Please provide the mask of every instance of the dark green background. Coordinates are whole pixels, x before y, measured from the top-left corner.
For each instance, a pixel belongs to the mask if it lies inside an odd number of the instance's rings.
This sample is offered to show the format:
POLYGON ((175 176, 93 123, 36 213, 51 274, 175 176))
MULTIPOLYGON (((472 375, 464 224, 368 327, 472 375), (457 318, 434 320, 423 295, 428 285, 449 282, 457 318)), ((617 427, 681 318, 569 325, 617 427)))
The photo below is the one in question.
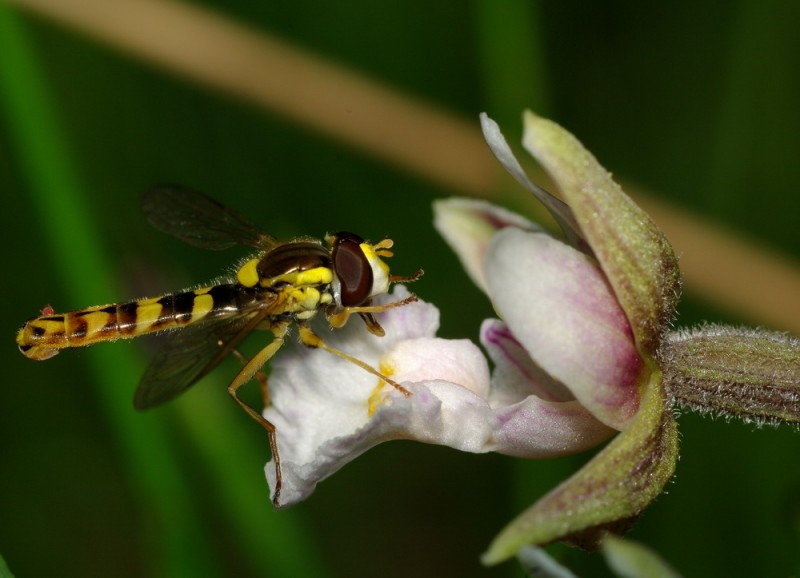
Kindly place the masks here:
MULTIPOLYGON (((176 289, 212 278, 244 254, 206 254, 152 231, 139 213, 139 195, 152 182, 173 181, 203 189, 240 210, 280 238, 350 228, 375 239, 389 233, 397 244, 393 269, 402 273, 423 265, 428 273, 415 289, 442 309, 443 336, 476 337, 480 320, 492 312, 429 224, 433 198, 459 193, 399 171, 283 119, 152 68, 56 25, 22 14, 21 22, 63 138, 55 152, 88 201, 75 205, 32 158, 19 126, 41 126, 47 140, 53 125, 45 118, 21 123, 8 99, 0 117, 0 228, 4 236, 2 385, 0 393, 0 552, 17 576, 269 575, 388 576, 519 576, 515 563, 484 570, 477 558, 501 525, 582 464, 588 456, 529 462, 398 442, 382 445, 323 483, 309 501, 286 511, 272 512, 262 471, 269 454, 264 434, 231 403, 223 388, 233 363, 171 405, 148 414, 134 414, 130 401, 148 351, 148 343, 106 345, 65 354, 36 365, 15 352, 14 331, 47 303, 64 310, 176 289), (54 221, 43 221, 41 206, 65 203, 91 224, 90 246, 108 266, 81 271, 86 257, 69 243, 79 225, 68 212, 54 221)), ((477 123, 477 113, 488 110, 516 143, 521 108, 531 107, 571 129, 615 175, 647 187, 666 199, 797 259, 800 167, 800 4, 787 0, 640 5, 634 2, 362 2, 301 4, 208 0, 202 3, 256 29, 268 32, 477 123)), ((675 479, 630 535, 656 549, 687 576, 784 576, 800 574, 800 438, 789 428, 754 430, 751 426, 685 415, 680 418, 683 451, 675 479)), ((738 313, 693 300, 689 285, 678 323, 691 324, 705 318, 739 323, 738 313)), ((563 560, 585 576, 603 575, 600 557, 557 548, 563 560)), ((0 88, 6 95, 25 80, 7 57, 0 72, 0 88)))

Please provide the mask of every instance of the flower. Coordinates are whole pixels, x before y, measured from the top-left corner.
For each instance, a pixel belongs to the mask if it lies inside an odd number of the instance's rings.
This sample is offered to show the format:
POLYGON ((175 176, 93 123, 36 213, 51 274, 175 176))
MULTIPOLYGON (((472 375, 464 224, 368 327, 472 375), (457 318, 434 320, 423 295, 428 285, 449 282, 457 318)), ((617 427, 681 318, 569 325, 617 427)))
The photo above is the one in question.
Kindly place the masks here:
MULTIPOLYGON (((324 351, 291 345, 274 361, 270 379, 272 399, 263 416, 277 428, 282 477, 281 505, 289 505, 306 498, 322 480, 376 444, 393 439, 411 439, 472 452, 494 451, 518 457, 539 458, 566 455, 596 446, 627 424, 639 408, 638 389, 644 365, 634 346, 631 329, 603 275, 591 258, 539 232, 529 239, 526 232, 542 230, 525 218, 486 204, 487 232, 503 228, 487 262, 497 266, 486 275, 476 270, 473 275, 500 300, 525 304, 525 310, 542 314, 561 310, 562 318, 546 325, 554 331, 544 337, 542 347, 555 346, 541 358, 527 354, 524 327, 514 321, 486 320, 480 337, 495 366, 492 376, 480 350, 470 340, 445 340, 434 337, 439 323, 436 307, 420 301, 386 311, 379 317, 387 335, 378 339, 357 322, 325 335, 327 343, 378 370, 412 393, 409 397, 354 364, 324 351), (546 267, 550 274, 537 276, 543 293, 571 300, 567 308, 545 300, 525 302, 529 281, 515 276, 546 267), (508 271, 502 263, 519 258, 508 271), (528 244, 549 246, 549 252, 528 244), (545 254, 546 260, 533 262, 545 254)), ((408 297, 407 291, 399 286, 391 296, 377 296, 376 305, 408 297)), ((274 495, 276 472, 274 460, 267 464, 266 474, 274 495)), ((318 334, 324 329, 324 320, 316 320, 318 334)), ((569 223, 572 215, 564 208, 563 217, 569 223)), ((479 238, 475 251, 485 251, 479 238)), ((531 339, 543 339, 531 332, 531 339)))
MULTIPOLYGON (((376 368, 411 391, 410 398, 352 363, 320 349, 309 349, 297 343, 286 344, 286 351, 273 362, 270 378, 271 404, 264 412, 264 417, 276 425, 281 459, 282 481, 281 506, 290 505, 309 497, 318 483, 373 446, 390 439, 410 439, 447 445, 466 451, 481 451, 490 435, 490 421, 487 417, 488 366, 479 349, 469 340, 445 340, 434 337, 439 324, 438 309, 424 302, 418 301, 381 313, 380 321, 386 333, 382 339, 370 334, 362 324, 352 322, 337 331, 322 333, 322 321, 316 331, 325 335, 326 343, 376 368)), ((373 302, 378 305, 406 298, 410 293, 402 286, 396 286, 392 295, 380 295, 373 302)), ((264 468, 271 488, 275 488, 275 467, 273 459, 264 468)))
MULTIPOLYGON (((281 506, 305 499, 322 480, 376 444, 393 439, 411 439, 472 452, 494 451, 518 457, 539 458, 566 455, 594 447, 627 425, 639 409, 641 380, 646 365, 635 345, 633 330, 592 254, 583 253, 553 239, 525 218, 487 204, 453 200, 447 221, 452 224, 462 217, 464 226, 483 227, 483 235, 461 234, 457 244, 468 267, 486 261, 488 269, 474 268, 472 277, 489 292, 501 312, 521 306, 526 315, 503 315, 504 320, 486 320, 481 329, 481 340, 495 366, 492 375, 480 350, 470 340, 446 340, 434 337, 439 323, 436 307, 420 301, 384 311, 379 319, 387 335, 378 339, 357 322, 325 335, 328 344, 379 370, 411 393, 409 397, 356 365, 322 350, 311 350, 292 343, 274 362, 270 379, 272 399, 263 416, 277 428, 282 477, 281 506), (542 355, 529 355, 537 341, 542 355), (531 332, 526 327, 539 327, 547 331, 531 332), (530 290, 536 287, 538 298, 531 299, 530 290), (493 236, 491 247, 483 242, 493 236)), ((376 305, 408 297, 406 289, 398 287, 393 295, 377 297, 376 305)), ((574 220, 565 204, 549 198, 566 224, 574 220)), ((274 460, 267 464, 266 473, 274 493, 276 474, 274 460)), ((506 156, 506 166, 516 162, 508 149, 493 148, 506 156)), ((325 329, 323 320, 316 320, 319 335, 325 329)), ((575 246, 589 246, 576 235, 575 246)), ((439 226, 444 230, 458 231, 458 227, 439 226)), ((440 204, 437 213, 446 212, 440 204)))
MULTIPOLYGON (((291 505, 308 497, 321 481, 375 445, 393 439, 410 439, 476 453, 493 451, 521 457, 548 457, 583 450, 607 438, 614 431, 597 422, 576 400, 556 401, 565 392, 552 392, 547 398, 534 395, 528 373, 535 370, 503 327, 490 323, 483 329, 502 380, 490 379, 488 363, 478 347, 469 340, 447 340, 434 337, 439 324, 439 311, 431 304, 419 301, 385 311, 379 319, 387 335, 379 339, 354 322, 337 331, 326 333, 326 343, 376 368, 412 392, 408 397, 354 364, 320 349, 310 349, 296 343, 286 345, 286 350, 273 363, 270 377, 271 401, 263 416, 277 427, 282 477, 281 506, 291 505)), ((397 286, 391 295, 380 295, 374 302, 379 305, 410 296, 404 286, 397 286)), ((275 488, 276 467, 272 459, 264 468, 271 488, 275 488)))
MULTIPOLYGON (((676 401, 686 407, 770 423, 800 421, 800 341, 777 333, 706 326, 691 331, 671 332, 669 326, 680 295, 680 271, 670 244, 648 216, 626 195, 597 161, 572 135, 554 123, 526 111, 523 145, 551 175, 566 203, 530 182, 495 123, 483 114, 481 120, 488 145, 509 173, 548 208, 565 233, 563 243, 520 217, 481 201, 454 199, 435 202, 436 226, 458 255, 471 277, 488 295, 501 319, 484 322, 482 340, 492 353, 493 335, 503 331, 508 350, 515 349, 520 364, 539 368, 535 379, 561 387, 602 423, 620 433, 588 463, 512 521, 494 540, 482 559, 489 564, 507 559, 529 544, 540 545, 559 540, 594 549, 608 533, 623 533, 659 494, 674 472, 678 453, 677 423, 671 407, 676 401)), ((503 390, 506 370, 499 363, 492 380, 493 386, 503 390)))
MULTIPOLYGON (((609 532, 622 534, 661 491, 674 472, 678 454, 678 436, 673 404, 769 423, 800 422, 800 340, 762 331, 705 326, 691 331, 669 331, 680 292, 680 273, 673 249, 657 227, 571 134, 552 122, 526 112, 524 146, 549 172, 566 203, 535 185, 528 178, 494 122, 484 115, 481 120, 487 142, 504 167, 549 209, 565 233, 563 242, 523 217, 480 200, 454 199, 435 202, 435 225, 456 252, 471 277, 492 301, 499 318, 483 321, 480 340, 494 364, 492 372, 479 348, 470 341, 436 338, 440 315, 434 306, 419 300, 378 314, 386 335, 379 339, 358 322, 325 334, 326 343, 365 363, 404 388, 404 392, 348 360, 294 342, 274 361, 270 380, 272 399, 263 416, 277 427, 283 485, 281 505, 289 505, 310 496, 316 484, 370 448, 390 439, 411 439, 472 452, 494 451, 517 457, 552 457, 585 450, 615 436, 581 469, 517 517, 496 538, 482 559, 491 564, 511 557, 527 544, 540 545, 559 540, 594 549, 609 532)), ((375 297, 378 305, 408 298, 408 290, 396 285, 394 294, 375 297)), ((272 460, 265 469, 275 499, 276 466, 272 460)), ((318 335, 326 328, 324 319, 314 319, 318 335)))
MULTIPOLYGON (((548 169, 568 205, 530 182, 494 122, 484 115, 481 120, 488 145, 507 170, 549 208, 565 233, 565 243, 532 226, 520 226, 518 218, 483 202, 453 198, 435 204, 436 225, 477 283, 486 292, 503 321, 491 321, 492 327, 504 327, 512 340, 549 379, 556 382, 604 425, 621 432, 585 467, 521 515, 499 535, 483 558, 488 564, 510 557, 525 544, 541 544, 557 539, 592 546, 604 529, 621 525, 636 517, 659 493, 674 471, 677 454, 677 434, 655 355, 673 312, 681 284, 678 265, 670 246, 650 219, 621 191, 608 174, 571 134, 551 122, 526 112, 524 146, 548 169)), ((488 342, 485 322, 482 340, 488 342)))

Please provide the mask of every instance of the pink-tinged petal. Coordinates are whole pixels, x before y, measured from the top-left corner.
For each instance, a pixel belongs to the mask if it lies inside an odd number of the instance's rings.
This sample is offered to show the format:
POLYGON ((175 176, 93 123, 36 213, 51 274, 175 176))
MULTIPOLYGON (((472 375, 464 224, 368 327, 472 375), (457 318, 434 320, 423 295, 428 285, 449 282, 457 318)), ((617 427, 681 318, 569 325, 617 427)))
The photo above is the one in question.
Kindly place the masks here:
POLYGON ((545 458, 569 455, 590 449, 609 438, 617 431, 601 423, 584 407, 578 401, 564 402, 550 402, 531 396, 515 404, 497 409, 495 415, 497 421, 494 432, 493 443, 488 447, 492 451, 521 458, 545 458))
POLYGON ((663 234, 643 210, 626 195, 608 173, 574 136, 555 123, 527 111, 524 115, 525 130, 523 145, 542 165, 558 185, 563 197, 572 209, 583 236, 591 247, 630 322, 640 351, 649 356, 653 355, 674 314, 680 291, 681 279, 677 261, 671 246, 663 234))
POLYGON ((663 490, 664 486, 674 473, 678 452, 677 424, 656 371, 646 387, 640 411, 627 429, 621 433, 577 473, 550 492, 509 524, 494 540, 482 559, 485 564, 494 564, 514 556, 519 549, 528 544, 539 545, 562 540, 587 548, 594 548, 607 531, 623 531, 663 490))
POLYGON ((492 378, 492 390, 489 402, 496 406, 512 405, 532 395, 546 401, 562 402, 576 399, 571 391, 562 383, 551 376, 531 358, 529 354, 514 336, 506 323, 497 319, 486 319, 481 326, 480 339, 495 366, 492 378))
POLYGON ((497 320, 485 320, 481 330, 481 340, 495 365, 492 377, 492 392, 489 401, 495 409, 496 422, 493 451, 518 457, 533 458, 555 457, 580 452, 595 446, 618 432, 599 421, 571 395, 563 385, 554 381, 536 365, 513 336, 504 322, 497 320))
POLYGON ((643 363, 636 350, 628 321, 600 270, 592 259, 563 243, 543 234, 529 233, 515 229, 505 229, 494 236, 487 258, 486 275, 495 307, 516 338, 539 366, 570 389, 577 399, 602 422, 617 429, 623 429, 638 409, 638 382, 642 375, 643 363))
POLYGON ((472 281, 483 291, 487 292, 483 271, 486 250, 492 237, 498 230, 509 226, 534 231, 542 231, 539 226, 519 215, 481 200, 461 198, 450 198, 433 202, 434 226, 458 257, 472 281))

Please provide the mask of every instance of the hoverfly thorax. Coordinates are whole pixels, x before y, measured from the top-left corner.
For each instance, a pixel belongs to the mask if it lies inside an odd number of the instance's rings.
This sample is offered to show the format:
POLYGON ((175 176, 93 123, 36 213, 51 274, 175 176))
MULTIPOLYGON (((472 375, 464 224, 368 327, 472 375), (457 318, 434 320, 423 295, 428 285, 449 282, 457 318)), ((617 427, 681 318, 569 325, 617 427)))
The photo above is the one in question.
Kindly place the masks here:
POLYGON ((297 241, 277 246, 259 259, 256 267, 256 271, 261 280, 265 280, 284 277, 289 275, 322 267, 330 268, 330 260, 329 253, 320 243, 311 241, 297 241))
POLYGON ((330 252, 319 243, 311 241, 296 241, 279 245, 264 253, 258 255, 245 262, 238 270, 236 276, 239 283, 247 287, 277 288, 298 282, 298 276, 302 276, 306 272, 313 272, 313 278, 318 284, 325 285, 331 283, 332 275, 330 264, 330 252))

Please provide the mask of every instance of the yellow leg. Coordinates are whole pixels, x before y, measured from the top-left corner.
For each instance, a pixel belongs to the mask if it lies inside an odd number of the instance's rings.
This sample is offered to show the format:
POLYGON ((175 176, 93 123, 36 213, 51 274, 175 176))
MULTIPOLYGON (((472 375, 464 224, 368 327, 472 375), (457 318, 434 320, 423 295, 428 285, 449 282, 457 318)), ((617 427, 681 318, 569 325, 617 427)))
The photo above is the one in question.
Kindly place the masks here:
POLYGON ((393 380, 384 375, 377 370, 366 363, 341 351, 329 346, 305 324, 298 324, 299 337, 302 343, 309 347, 322 349, 352 363, 383 380, 407 397, 411 397, 411 392, 393 380))
MULTIPOLYGON (((267 375, 260 369, 255 373, 254 377, 259 381, 262 399, 262 404, 264 409, 268 408, 271 405, 268 381, 267 375)), ((243 367, 249 363, 249 360, 236 349, 232 349, 231 354, 239 360, 243 367)))
MULTIPOLYGON (((264 427, 268 434, 269 442, 276 470, 276 479, 273 500, 273 504, 278 508, 282 481, 279 450, 278 450, 276 430, 275 426, 237 396, 239 388, 248 382, 259 373, 264 364, 282 347, 289 325, 287 321, 273 327, 272 331, 274 338, 272 342, 260 351, 251 359, 245 365, 228 387, 228 392, 235 402, 252 418, 264 427)), ((268 399, 269 394, 263 390, 267 388, 265 379, 262 384, 262 396, 268 399)))
MULTIPOLYGON (((365 315, 382 312, 397 307, 403 306, 418 300, 416 294, 411 294, 410 296, 399 301, 393 302, 383 305, 372 305, 353 307, 345 307, 337 311, 333 305, 326 313, 327 320, 333 328, 341 328, 346 324, 350 315, 355 313, 365 315)), ((383 335, 382 330, 378 324, 373 320, 379 332, 372 331, 372 327, 370 327, 370 331, 379 335, 383 335)))
POLYGON ((385 311, 394 308, 406 305, 410 303, 418 301, 416 294, 411 294, 410 296, 404 299, 382 305, 374 305, 351 307, 345 308, 351 313, 376 313, 385 311))

